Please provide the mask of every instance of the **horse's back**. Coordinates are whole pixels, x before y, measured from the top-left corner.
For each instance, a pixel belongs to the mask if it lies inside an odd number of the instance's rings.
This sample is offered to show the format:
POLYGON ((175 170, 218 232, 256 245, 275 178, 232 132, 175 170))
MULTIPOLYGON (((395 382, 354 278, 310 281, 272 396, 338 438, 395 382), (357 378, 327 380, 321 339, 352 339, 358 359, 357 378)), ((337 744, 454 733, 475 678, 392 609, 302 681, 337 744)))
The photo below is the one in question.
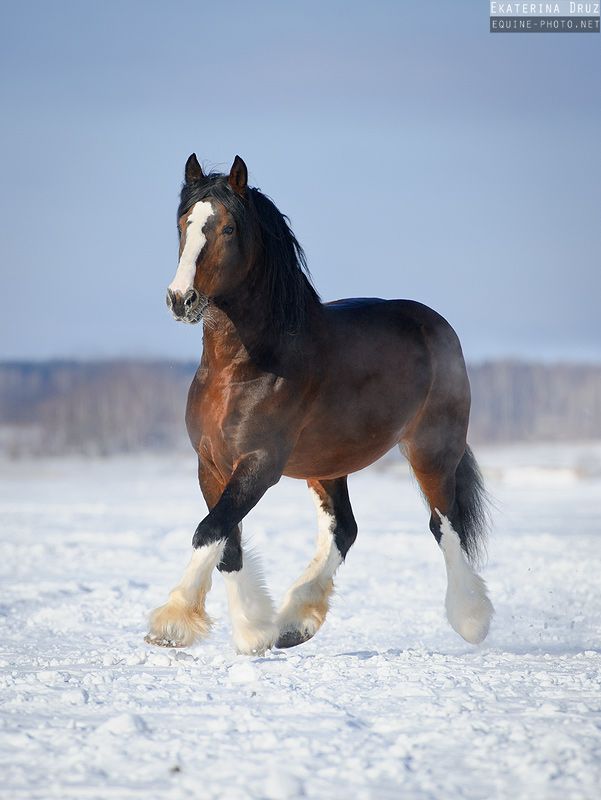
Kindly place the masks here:
POLYGON ((365 297, 340 299, 326 303, 323 307, 327 316, 331 321, 362 322, 372 321, 376 323, 388 323, 395 321, 409 331, 416 328, 424 329, 434 332, 438 331, 448 333, 452 339, 458 339, 452 327, 445 318, 433 309, 426 305, 417 301, 405 299, 388 299, 365 297))
POLYGON ((429 384, 433 363, 448 359, 460 368, 464 366, 463 356, 457 335, 446 319, 429 307, 416 301, 402 299, 386 300, 378 298, 346 298, 323 305, 326 322, 326 339, 330 342, 337 361, 345 354, 344 360, 350 370, 370 370, 380 362, 389 369, 410 370, 413 381, 429 384))

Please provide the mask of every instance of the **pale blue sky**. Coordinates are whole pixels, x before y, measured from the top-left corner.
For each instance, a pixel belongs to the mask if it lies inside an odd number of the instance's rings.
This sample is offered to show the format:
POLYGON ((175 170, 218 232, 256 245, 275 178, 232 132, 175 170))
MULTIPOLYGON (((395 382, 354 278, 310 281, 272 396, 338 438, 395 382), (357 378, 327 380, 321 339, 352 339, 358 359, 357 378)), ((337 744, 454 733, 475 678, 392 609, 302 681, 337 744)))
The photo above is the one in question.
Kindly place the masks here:
POLYGON ((488 34, 488 2, 229 2, 56 0, 23 4, 3 2, 0 47, 0 229, 3 306, 0 316, 0 358, 143 356, 196 357, 200 353, 201 331, 171 321, 164 304, 165 289, 175 271, 177 256, 175 214, 184 161, 192 150, 209 166, 227 168, 237 152, 247 161, 252 183, 267 192, 291 219, 324 300, 354 295, 415 298, 436 308, 456 326, 469 359, 503 356, 601 359, 601 151, 601 36, 596 34, 488 34))

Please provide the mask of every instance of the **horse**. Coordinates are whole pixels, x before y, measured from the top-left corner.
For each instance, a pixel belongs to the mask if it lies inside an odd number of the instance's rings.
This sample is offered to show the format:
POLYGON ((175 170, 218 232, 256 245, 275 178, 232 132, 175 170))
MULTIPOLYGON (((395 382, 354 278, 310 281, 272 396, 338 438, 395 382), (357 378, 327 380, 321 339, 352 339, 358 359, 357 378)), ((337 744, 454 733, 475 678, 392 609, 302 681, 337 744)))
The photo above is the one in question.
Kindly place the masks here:
POLYGON ((194 531, 190 562, 166 603, 151 613, 147 643, 184 648, 207 636, 212 624, 204 606, 215 566, 225 581, 235 649, 242 654, 261 655, 271 648, 289 648, 310 640, 325 622, 335 575, 357 537, 357 526, 348 495, 347 476, 370 465, 398 444, 406 456, 430 509, 429 527, 443 553, 447 574, 446 613, 451 627, 468 642, 476 645, 485 639, 494 611, 483 580, 476 571, 488 526, 487 497, 479 468, 466 439, 470 407, 470 388, 460 342, 451 325, 435 311, 416 301, 357 298, 322 303, 312 283, 305 256, 287 218, 263 192, 249 186, 246 163, 237 155, 228 174, 204 172, 194 153, 187 159, 178 211, 179 263, 167 291, 166 303, 176 321, 192 324, 203 321, 203 352, 190 388, 186 411, 187 430, 198 459, 198 481, 209 511, 194 531), (246 550, 241 538, 241 521, 283 475, 306 480, 317 510, 319 525, 316 554, 276 612, 256 556, 246 550))

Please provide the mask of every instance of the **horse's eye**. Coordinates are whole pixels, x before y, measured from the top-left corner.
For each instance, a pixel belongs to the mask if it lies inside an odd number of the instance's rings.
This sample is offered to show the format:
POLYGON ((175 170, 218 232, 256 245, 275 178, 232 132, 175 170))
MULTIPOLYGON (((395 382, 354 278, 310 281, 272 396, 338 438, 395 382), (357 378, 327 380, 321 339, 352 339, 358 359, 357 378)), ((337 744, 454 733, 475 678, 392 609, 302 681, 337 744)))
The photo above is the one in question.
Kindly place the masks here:
POLYGON ((228 235, 233 233, 234 231, 234 227, 230 225, 229 226, 225 226, 222 231, 222 233, 228 235))

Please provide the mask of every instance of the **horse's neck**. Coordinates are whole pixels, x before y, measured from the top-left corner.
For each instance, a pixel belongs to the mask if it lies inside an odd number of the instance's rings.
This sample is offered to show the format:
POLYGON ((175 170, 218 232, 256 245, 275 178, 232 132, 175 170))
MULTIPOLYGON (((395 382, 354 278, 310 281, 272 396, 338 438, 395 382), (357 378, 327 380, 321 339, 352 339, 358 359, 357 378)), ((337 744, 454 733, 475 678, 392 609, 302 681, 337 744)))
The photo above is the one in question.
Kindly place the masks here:
POLYGON ((227 312, 212 304, 205 318, 203 325, 203 353, 208 367, 218 369, 227 366, 234 361, 242 363, 248 358, 249 345, 245 343, 245 337, 227 312))
POLYGON ((242 366, 246 362, 262 371, 267 371, 282 375, 286 375, 299 370, 299 355, 304 360, 312 347, 312 330, 317 327, 319 312, 315 309, 315 318, 306 330, 293 335, 278 336, 270 322, 270 318, 260 297, 254 297, 243 302, 212 304, 208 317, 205 319, 203 335, 205 363, 210 370, 219 370, 235 361, 242 366))

